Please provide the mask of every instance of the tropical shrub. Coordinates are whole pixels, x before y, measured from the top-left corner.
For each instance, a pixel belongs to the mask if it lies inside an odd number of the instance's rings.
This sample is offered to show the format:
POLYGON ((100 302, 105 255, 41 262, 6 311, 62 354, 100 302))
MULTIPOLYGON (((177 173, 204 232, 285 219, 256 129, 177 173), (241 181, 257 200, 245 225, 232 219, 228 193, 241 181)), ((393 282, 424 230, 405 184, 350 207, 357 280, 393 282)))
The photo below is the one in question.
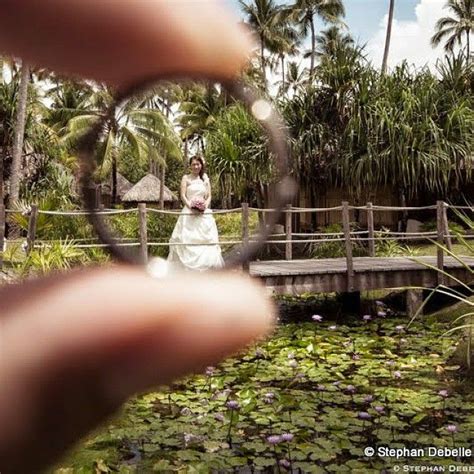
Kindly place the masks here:
MULTIPOLYGON (((330 241, 333 239, 339 239, 344 237, 342 226, 341 224, 332 224, 325 227, 319 232, 330 234, 341 234, 338 236, 328 236, 327 239, 323 237, 317 237, 323 239, 323 242, 311 243, 309 253, 311 258, 334 258, 343 257, 346 255, 345 242, 340 240, 330 241)), ((363 243, 352 240, 352 246, 353 256, 363 256, 367 255, 367 251, 365 248, 363 243)), ((352 231, 357 229, 353 226, 352 231)))
POLYGON ((81 264, 85 262, 85 256, 83 251, 75 247, 73 240, 64 240, 33 249, 22 262, 18 264, 17 270, 21 278, 33 274, 46 274, 54 270, 65 270, 70 268, 77 264, 81 264))

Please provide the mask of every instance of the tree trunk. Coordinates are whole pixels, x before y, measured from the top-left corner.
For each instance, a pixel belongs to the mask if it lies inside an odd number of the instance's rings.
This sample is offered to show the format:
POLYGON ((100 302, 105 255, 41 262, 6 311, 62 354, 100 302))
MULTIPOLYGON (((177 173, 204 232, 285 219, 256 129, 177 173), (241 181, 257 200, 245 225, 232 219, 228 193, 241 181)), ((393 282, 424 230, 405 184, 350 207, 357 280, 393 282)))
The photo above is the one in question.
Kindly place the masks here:
POLYGON ((27 99, 28 99, 27 91, 29 80, 29 67, 27 63, 22 64, 21 72, 16 114, 14 129, 14 138, 12 154, 12 162, 10 174, 10 183, 9 206, 11 209, 16 201, 17 202, 19 198, 19 190, 23 149, 26 118, 27 99))
POLYGON ((112 205, 114 206, 117 202, 117 159, 114 152, 112 159, 112 205))
POLYGON ((382 66, 382 74, 386 74, 387 70, 388 58, 390 46, 392 26, 393 22, 393 17, 395 0, 390 0, 389 12, 386 36, 385 46, 383 59, 382 66))
POLYGON ((160 190, 160 209, 164 209, 164 190, 165 180, 166 170, 164 164, 161 167, 161 174, 160 179, 161 183, 160 190))
POLYGON ((312 77, 314 69, 314 63, 316 44, 316 36, 315 31, 314 18, 312 14, 311 16, 310 26, 311 28, 311 52, 310 73, 310 77, 312 77))
POLYGON ((471 60, 470 47, 470 31, 468 31, 466 32, 467 42, 467 62, 469 66, 471 60))
POLYGON ((187 136, 184 140, 184 156, 185 164, 189 163, 188 162, 188 139, 187 136))
POLYGON ((4 204, 4 197, 5 199, 4 190, 4 164, 6 157, 6 148, 7 147, 3 146, 0 151, 0 205, 4 204))
MULTIPOLYGON (((401 232, 406 232, 407 230, 408 216, 408 212, 404 209, 401 213, 400 225, 398 231, 401 232)), ((407 206, 406 193, 405 189, 402 188, 400 191, 400 205, 401 207, 405 207, 407 206)))
POLYGON ((283 54, 280 56, 281 60, 281 66, 282 84, 282 91, 285 92, 285 67, 284 56, 283 54))
POLYGON ((260 39, 261 53, 260 51, 261 57, 261 62, 262 74, 264 91, 266 92, 267 88, 266 74, 265 67, 264 45, 264 40, 262 36, 260 39))

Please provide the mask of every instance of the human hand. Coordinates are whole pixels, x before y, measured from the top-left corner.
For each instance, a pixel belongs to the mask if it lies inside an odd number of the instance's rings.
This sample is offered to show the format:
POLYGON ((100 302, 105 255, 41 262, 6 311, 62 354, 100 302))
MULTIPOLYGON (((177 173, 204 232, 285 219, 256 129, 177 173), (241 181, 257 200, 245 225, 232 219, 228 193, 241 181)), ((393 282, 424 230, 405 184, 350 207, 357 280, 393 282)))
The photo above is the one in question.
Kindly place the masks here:
POLYGON ((103 81, 118 87, 123 87, 160 75, 204 75, 220 79, 234 77, 246 64, 252 45, 250 37, 223 5, 222 0, 123 0, 119 1, 103 0, 50 0, 39 2, 35 0, 0 0, 2 13, 0 17, 0 51, 18 56, 33 64, 49 68, 58 72, 103 81))
MULTIPOLYGON (((37 472, 52 462, 84 434, 114 412, 129 395, 214 363, 271 329, 274 308, 257 285, 234 275, 185 276, 156 282, 135 268, 114 267, 106 269, 83 270, 4 287, 0 289, 0 469, 1 474, 37 472)), ((196 74, 224 79, 236 75, 246 62, 251 46, 250 40, 216 0, 199 1, 125 0, 118 2, 87 0, 46 0, 0 0, 0 51, 21 57, 28 62, 69 74, 106 82, 120 88, 157 75, 196 74)))
POLYGON ((235 275, 209 274, 204 278, 186 274, 177 278, 154 280, 138 269, 122 266, 111 268, 80 270, 4 287, 0 290, 0 352, 0 473, 5 474, 38 472, 53 461, 72 444, 111 414, 132 394, 159 384, 164 384, 182 375, 201 370, 267 332, 272 326, 274 308, 256 283, 235 275))

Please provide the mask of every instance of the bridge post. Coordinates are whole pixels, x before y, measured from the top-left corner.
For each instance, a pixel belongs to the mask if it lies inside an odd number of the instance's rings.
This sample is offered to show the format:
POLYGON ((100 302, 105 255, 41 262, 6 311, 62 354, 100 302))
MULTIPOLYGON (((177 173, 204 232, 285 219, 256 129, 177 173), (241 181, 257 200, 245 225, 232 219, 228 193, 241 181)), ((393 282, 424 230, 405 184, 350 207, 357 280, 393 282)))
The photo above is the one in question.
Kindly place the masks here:
POLYGON ((438 284, 443 285, 445 281, 444 274, 442 273, 444 270, 444 253, 443 249, 444 241, 444 227, 443 223, 444 203, 443 201, 437 201, 437 244, 438 242, 437 251, 437 257, 438 279, 438 284))
POLYGON ((285 253, 285 260, 292 260, 292 221, 291 204, 287 204, 286 208, 285 219, 286 240, 285 253))
POLYGON ((30 213, 29 218, 27 236, 27 242, 26 253, 29 254, 33 249, 35 241, 36 228, 38 212, 38 204, 32 204, 30 213))
POLYGON ((366 208, 367 206, 367 217, 368 239, 368 244, 369 256, 371 257, 375 257, 375 250, 374 229, 374 225, 373 206, 372 202, 368 202, 366 208))
POLYGON ((449 251, 452 251, 452 241, 450 236, 448 220, 447 214, 447 210, 449 206, 447 203, 443 202, 443 224, 445 239, 446 245, 449 251))
MULTIPOLYGON (((242 225, 241 229, 242 235, 242 242, 244 246, 248 245, 249 237, 249 204, 245 202, 241 203, 242 213, 242 217, 241 221, 242 225)), ((249 261, 245 261, 242 266, 243 271, 249 272, 249 261)))
POLYGON ((345 243, 346 256, 347 276, 347 290, 349 293, 354 292, 354 274, 353 263, 352 246, 350 232, 349 209, 349 203, 346 201, 342 201, 342 213, 343 227, 345 243))
POLYGON ((5 234, 5 208, 4 203, 0 204, 0 270, 2 270, 3 266, 3 253, 5 234))
POLYGON ((145 203, 138 203, 139 230, 140 244, 140 256, 143 263, 147 263, 148 259, 147 238, 147 211, 145 203))

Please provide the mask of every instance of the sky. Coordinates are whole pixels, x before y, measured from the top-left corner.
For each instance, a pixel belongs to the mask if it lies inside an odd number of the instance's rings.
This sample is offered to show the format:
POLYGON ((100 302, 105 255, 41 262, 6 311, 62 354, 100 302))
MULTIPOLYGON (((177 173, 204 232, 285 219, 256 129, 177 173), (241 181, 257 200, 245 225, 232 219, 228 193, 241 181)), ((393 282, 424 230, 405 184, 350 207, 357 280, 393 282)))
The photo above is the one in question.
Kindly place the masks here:
MULTIPOLYGON (((447 16, 448 12, 443 8, 447 0, 396 0, 389 61, 389 67, 392 68, 404 60, 419 67, 427 65, 433 68, 438 58, 443 55, 442 48, 433 49, 430 44, 430 39, 433 34, 436 21, 443 16, 447 16)), ((366 54, 375 66, 379 67, 382 61, 388 14, 389 0, 343 0, 346 11, 345 22, 352 36, 362 44, 366 44, 366 54)), ((225 0, 238 15, 242 16, 239 5, 237 0, 225 0)), ((289 0, 276 0, 276 4, 289 3, 289 0)), ((324 24, 318 23, 318 29, 324 28, 324 24)))

